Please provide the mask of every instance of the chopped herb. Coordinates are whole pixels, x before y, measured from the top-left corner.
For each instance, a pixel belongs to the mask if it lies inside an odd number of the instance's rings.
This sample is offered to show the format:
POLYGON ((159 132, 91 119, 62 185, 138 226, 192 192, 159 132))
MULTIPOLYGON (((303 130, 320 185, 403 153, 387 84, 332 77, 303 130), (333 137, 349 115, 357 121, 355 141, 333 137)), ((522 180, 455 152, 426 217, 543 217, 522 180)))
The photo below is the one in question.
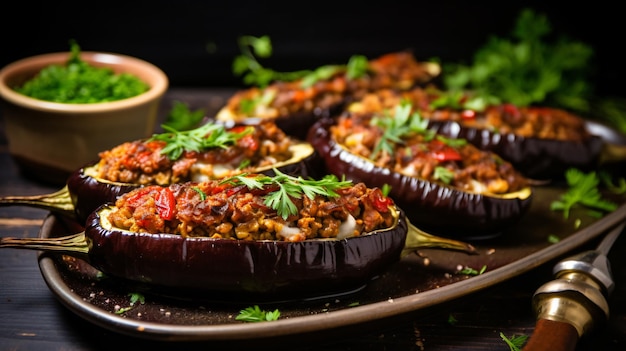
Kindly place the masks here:
POLYGON ((518 106, 526 106, 536 103, 550 103, 577 110, 588 109, 588 98, 592 91, 588 76, 593 49, 583 43, 553 36, 548 37, 552 29, 546 16, 535 12, 530 9, 523 9, 520 14, 510 38, 493 37, 474 54, 472 65, 450 64, 444 66, 444 83, 448 90, 470 90, 478 95, 514 104, 518 106), (556 38, 555 42, 548 42, 546 38, 556 38))
POLYGON ((458 320, 453 316, 455 315, 450 314, 448 317, 448 324, 453 325, 453 326, 457 324, 458 320))
POLYGON ((430 102, 430 108, 434 109, 449 108, 459 110, 463 110, 483 111, 490 105, 499 104, 500 100, 492 96, 486 96, 473 94, 456 90, 451 90, 449 91, 439 91, 437 98, 430 102))
POLYGON ((329 197, 339 197, 335 190, 351 186, 353 182, 344 180, 339 181, 335 175, 326 175, 321 180, 308 179, 304 179, 300 176, 296 177, 285 174, 276 169, 273 169, 276 175, 272 177, 265 175, 257 175, 253 177, 246 173, 237 175, 223 180, 221 183, 242 184, 246 185, 250 189, 263 189, 267 186, 271 187, 276 186, 277 190, 270 193, 265 196, 264 204, 277 211, 278 215, 285 219, 292 215, 297 214, 297 208, 292 199, 293 198, 299 199, 304 195, 311 199, 318 195, 329 197))
POLYGON ((613 193, 621 195, 622 194, 626 194, 626 178, 622 177, 618 178, 616 184, 613 180, 612 176, 606 171, 600 171, 598 174, 603 184, 613 193))
POLYGON ((392 187, 388 184, 386 183, 382 186, 381 190, 384 196, 388 196, 390 192, 392 187))
POLYGON ((195 186, 194 186, 190 188, 197 192, 200 196, 200 197, 203 202, 206 198, 206 195, 202 190, 195 186))
POLYGON ((454 172, 444 167, 438 166, 434 169, 433 177, 434 179, 439 180, 444 183, 449 185, 454 178, 454 172))
POLYGON ((526 342, 529 336, 525 335, 513 336, 509 338, 508 338, 501 332, 500 331, 500 336, 510 348, 510 351, 520 351, 523 346, 526 342))
POLYGON ((279 319, 280 315, 280 311, 277 309, 273 311, 269 311, 261 310, 259 306, 257 305, 252 307, 248 307, 245 309, 240 311, 239 315, 237 315, 235 319, 241 321, 249 322, 253 322, 274 321, 279 319))
POLYGON ((250 126, 238 133, 227 131, 224 126, 219 124, 208 123, 195 129, 184 131, 178 131, 166 125, 161 125, 167 132, 153 135, 148 141, 153 141, 157 140, 166 142, 166 146, 162 149, 161 153, 166 155, 172 160, 176 160, 181 157, 185 151, 192 151, 201 152, 213 148, 225 148, 236 143, 236 141, 249 134, 253 133, 254 129, 250 126))
POLYGON ((129 306, 124 308, 121 308, 114 313, 118 314, 122 314, 132 309, 137 303, 144 304, 145 302, 145 298, 142 294, 136 293, 130 293, 127 295, 131 297, 130 298, 129 306))
POLYGON ((348 307, 355 307, 360 305, 360 303, 358 302, 353 302, 349 304, 348 307))
POLYGON ((485 264, 479 271, 467 266, 458 272, 459 274, 472 275, 480 275, 484 273, 486 271, 487 267, 485 264))
POLYGON ((563 211, 564 218, 568 220, 571 209, 578 205, 586 207, 595 210, 599 210, 605 212, 611 212, 617 208, 617 204, 603 198, 598 188, 599 183, 599 179, 596 172, 585 173, 575 168, 571 168, 566 171, 565 176, 569 187, 566 193, 561 195, 559 200, 556 200, 551 203, 551 210, 556 211, 563 211))
MULTIPOLYGON (((261 87, 264 87, 275 81, 280 81, 289 82, 301 79, 301 87, 306 88, 311 86, 317 82, 322 80, 326 80, 339 73, 345 72, 348 79, 354 79, 362 76, 366 74, 369 68, 369 63, 366 57, 361 55, 355 55, 351 57, 347 65, 327 65, 321 66, 313 70, 301 70, 290 72, 279 72, 263 67, 259 62, 256 57, 263 58, 269 58, 272 54, 272 44, 269 36, 263 36, 259 37, 251 36, 243 36, 239 38, 238 43, 242 54, 235 57, 232 68, 234 74, 238 76, 243 75, 244 83, 261 87)), ((251 100, 246 107, 250 109, 249 104, 253 103, 251 100)))
POLYGON ((21 86, 13 88, 17 92, 36 99, 60 103, 80 104, 116 101, 136 96, 149 90, 149 85, 134 75, 127 73, 116 74, 110 67, 96 67, 81 59, 79 45, 72 39, 70 45, 70 56, 64 65, 53 64, 45 67, 34 77, 21 86))
POLYGON ((391 155, 394 153, 394 148, 395 144, 403 144, 402 138, 412 133, 416 133, 423 134, 427 140, 431 140, 434 136, 435 132, 427 128, 428 124, 428 120, 424 118, 416 111, 411 114, 412 104, 403 102, 395 107, 393 116, 386 113, 382 115, 377 115, 372 118, 371 125, 380 127, 382 134, 369 159, 376 159, 381 151, 391 155))
POLYGON ((199 124, 205 116, 205 109, 199 109, 192 111, 186 103, 179 101, 174 101, 171 109, 166 117, 164 124, 172 129, 180 131, 188 130, 197 128, 199 124))
POLYGON ((554 244, 560 242, 560 238, 557 236, 553 234, 550 234, 547 239, 548 242, 552 244, 554 244))

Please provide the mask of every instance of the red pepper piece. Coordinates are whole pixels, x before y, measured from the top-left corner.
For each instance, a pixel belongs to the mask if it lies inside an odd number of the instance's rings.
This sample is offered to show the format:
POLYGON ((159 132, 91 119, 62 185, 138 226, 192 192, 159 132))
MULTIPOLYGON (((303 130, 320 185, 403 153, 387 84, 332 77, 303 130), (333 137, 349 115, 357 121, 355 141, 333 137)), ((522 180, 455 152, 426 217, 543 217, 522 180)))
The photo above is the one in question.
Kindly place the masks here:
POLYGON ((168 188, 163 188, 157 195, 155 200, 157 208, 157 211, 160 217, 165 220, 171 220, 174 218, 176 207, 176 200, 172 191, 168 188))

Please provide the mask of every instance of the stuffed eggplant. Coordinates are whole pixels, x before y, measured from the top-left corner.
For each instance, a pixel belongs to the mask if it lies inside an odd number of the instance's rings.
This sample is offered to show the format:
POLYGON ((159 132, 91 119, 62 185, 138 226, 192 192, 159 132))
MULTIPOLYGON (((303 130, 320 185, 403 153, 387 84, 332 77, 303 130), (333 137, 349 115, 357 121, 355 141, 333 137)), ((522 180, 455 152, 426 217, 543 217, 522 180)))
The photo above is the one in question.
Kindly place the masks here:
POLYGON ((545 107, 517 107, 511 104, 490 103, 468 93, 460 93, 445 92, 432 87, 424 88, 418 87, 404 92, 384 90, 366 95, 362 100, 353 104, 349 109, 356 111, 381 111, 399 103, 403 100, 411 102, 415 110, 424 118, 428 119, 430 128, 451 138, 462 138, 482 149, 494 152, 510 162, 527 177, 537 180, 549 180, 562 179, 567 168, 577 168, 584 171, 596 169, 600 163, 626 159, 626 146, 621 151, 611 146, 600 136, 592 133, 587 122, 582 117, 561 109, 545 107))
POLYGON ((436 247, 474 253, 473 246, 458 241, 432 236, 411 225, 400 208, 378 188, 370 188, 328 175, 318 180, 290 176, 275 170, 276 176, 257 174, 243 174, 222 180, 173 184, 167 187, 146 186, 124 194, 113 204, 103 205, 89 216, 84 233, 61 238, 31 239, 3 238, 0 247, 7 247, 56 251, 84 259, 108 276, 167 290, 173 289, 180 293, 219 293, 222 299, 249 294, 257 298, 282 296, 293 299, 311 294, 325 294, 359 288, 405 254, 422 247, 436 247))
POLYGON ((317 119, 334 114, 342 110, 349 101, 357 100, 365 93, 385 88, 405 90, 431 81, 440 74, 440 66, 432 62, 418 62, 410 52, 393 52, 369 61, 359 62, 360 56, 354 56, 346 66, 323 66, 314 71, 308 76, 292 81, 278 81, 264 87, 254 87, 237 92, 228 100, 226 105, 217 113, 216 118, 223 121, 241 121, 249 118, 272 119, 288 134, 300 139, 305 139, 309 128, 317 119))
POLYGON ((245 172, 271 173, 274 167, 286 173, 314 177, 324 164, 309 143, 288 136, 271 121, 251 124, 208 123, 196 129, 182 132, 170 130, 147 139, 126 142, 99 154, 99 161, 81 168, 71 174, 64 188, 54 193, 34 196, 12 196, 0 198, 0 205, 27 205, 41 208, 78 218, 83 223, 89 214, 102 204, 115 201, 118 196, 135 188, 151 184, 164 185, 179 182, 215 179, 245 172))
POLYGON ((480 150, 465 140, 447 138, 427 128, 429 122, 412 111, 411 103, 402 103, 393 110, 380 114, 345 113, 335 118, 318 121, 310 131, 309 140, 324 159, 329 172, 356 182, 362 182, 372 187, 390 187, 389 194, 401 208, 406 209, 408 218, 421 227, 440 235, 479 239, 499 235, 508 227, 520 220, 530 207, 532 191, 529 181, 510 164, 494 153, 480 150))

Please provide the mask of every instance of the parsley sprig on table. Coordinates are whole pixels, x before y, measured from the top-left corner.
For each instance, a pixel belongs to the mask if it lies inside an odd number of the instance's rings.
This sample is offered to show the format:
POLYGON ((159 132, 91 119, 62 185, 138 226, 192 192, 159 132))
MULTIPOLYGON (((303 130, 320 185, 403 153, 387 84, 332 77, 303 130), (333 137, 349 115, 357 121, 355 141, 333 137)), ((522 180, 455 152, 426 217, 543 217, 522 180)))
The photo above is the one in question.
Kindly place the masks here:
POLYGON ((265 175, 259 175, 251 176, 247 173, 237 175, 223 180, 221 183, 240 184, 246 185, 250 189, 264 189, 267 187, 277 186, 277 190, 269 193, 265 196, 264 203, 271 208, 277 211, 278 215, 285 219, 292 215, 297 214, 297 208, 292 199, 300 199, 303 195, 311 199, 318 195, 329 197, 338 197, 339 195, 336 190, 351 186, 352 182, 344 179, 340 181, 335 175, 327 175, 319 180, 309 179, 305 179, 300 176, 296 177, 285 174, 274 168, 276 176, 272 177, 265 175))
POLYGON ((226 130, 225 126, 218 124, 208 123, 195 129, 184 131, 179 131, 167 125, 162 125, 162 128, 168 132, 153 135, 148 141, 164 141, 167 145, 162 149, 161 153, 166 155, 172 160, 177 160, 186 151, 192 151, 201 152, 213 148, 225 148, 236 143, 241 138, 253 132, 253 127, 248 127, 240 132, 233 132, 226 130))
POLYGON ((243 75, 244 83, 261 87, 264 87, 275 81, 280 81, 289 82, 301 79, 301 86, 305 88, 309 87, 319 81, 328 79, 334 75, 345 71, 348 79, 354 79, 364 75, 367 72, 369 65, 367 58, 361 55, 355 55, 351 57, 347 65, 327 65, 321 66, 314 70, 300 70, 289 72, 280 72, 262 66, 259 62, 256 57, 263 58, 267 58, 271 57, 273 49, 269 36, 263 36, 259 37, 251 36, 243 36, 239 38, 238 43, 242 54, 235 57, 232 67, 234 74, 238 76, 243 75))
POLYGON ((277 309, 273 311, 269 311, 261 310, 258 305, 254 305, 254 306, 246 308, 240 311, 239 315, 237 315, 235 319, 240 321, 251 322, 276 321, 280 316, 280 311, 277 309))
POLYGON ((551 203, 551 210, 555 211, 559 210, 563 211, 564 218, 568 220, 571 209, 578 205, 593 209, 607 212, 611 212, 617 208, 617 204, 603 198, 598 188, 600 180, 596 172, 585 173, 575 168, 571 168, 566 171, 565 176, 569 187, 566 193, 562 194, 559 200, 556 200, 551 203))

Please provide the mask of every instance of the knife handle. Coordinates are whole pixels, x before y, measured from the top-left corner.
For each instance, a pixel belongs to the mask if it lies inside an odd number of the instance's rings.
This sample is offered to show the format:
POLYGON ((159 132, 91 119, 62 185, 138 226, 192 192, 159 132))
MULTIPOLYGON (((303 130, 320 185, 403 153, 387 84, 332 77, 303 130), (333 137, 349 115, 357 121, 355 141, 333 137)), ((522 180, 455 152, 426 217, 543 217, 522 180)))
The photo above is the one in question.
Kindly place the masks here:
POLYGON ((522 351, 556 350, 571 351, 575 350, 578 340, 608 319, 609 311, 608 303, 600 289, 600 285, 588 275, 577 272, 562 272, 556 279, 541 286, 533 296, 533 305, 537 319, 535 330, 524 347, 522 351))
POLYGON ((574 351, 576 347, 579 338, 578 333, 575 327, 568 323, 543 319, 538 319, 534 331, 524 347, 522 351, 574 351))

